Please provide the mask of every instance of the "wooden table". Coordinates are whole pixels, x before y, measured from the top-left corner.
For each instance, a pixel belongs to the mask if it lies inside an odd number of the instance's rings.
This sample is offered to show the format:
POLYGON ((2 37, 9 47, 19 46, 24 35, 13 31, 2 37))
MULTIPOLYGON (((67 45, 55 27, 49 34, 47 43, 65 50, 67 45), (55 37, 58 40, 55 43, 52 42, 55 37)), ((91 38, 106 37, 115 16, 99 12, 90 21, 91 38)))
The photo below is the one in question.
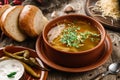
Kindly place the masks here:
MULTIPOLYGON (((56 70, 55 70, 51 68, 51 70, 50 70, 48 75, 47 80, 89 80, 93 77, 101 73, 106 71, 109 64, 111 64, 113 62, 119 61, 120 57, 120 33, 118 32, 111 31, 107 29, 106 30, 107 32, 111 37, 113 49, 112 54, 106 62, 105 64, 93 70, 85 72, 79 73, 69 73, 63 72, 56 70)), ((63 10, 65 6, 65 5, 70 4, 75 8, 75 12, 74 13, 86 15, 85 11, 84 9, 86 0, 52 0, 57 2, 53 2, 53 4, 47 6, 46 4, 46 6, 42 6, 33 0, 24 0, 26 1, 22 4, 24 5, 28 4, 32 4, 37 6, 41 9, 43 10, 45 16, 50 20, 52 19, 51 16, 52 12, 55 11, 56 11, 58 15, 59 13, 59 17, 61 15, 65 15, 67 14, 63 12, 63 10)), ((16 42, 13 40, 7 37, 3 37, 3 38, 0 43, 0 47, 2 47, 8 45, 18 45, 25 46, 30 48, 35 49, 35 45, 36 39, 29 39, 21 43, 16 42)), ((116 74, 118 75, 109 75, 103 78, 102 80, 120 80, 120 74, 116 74)))

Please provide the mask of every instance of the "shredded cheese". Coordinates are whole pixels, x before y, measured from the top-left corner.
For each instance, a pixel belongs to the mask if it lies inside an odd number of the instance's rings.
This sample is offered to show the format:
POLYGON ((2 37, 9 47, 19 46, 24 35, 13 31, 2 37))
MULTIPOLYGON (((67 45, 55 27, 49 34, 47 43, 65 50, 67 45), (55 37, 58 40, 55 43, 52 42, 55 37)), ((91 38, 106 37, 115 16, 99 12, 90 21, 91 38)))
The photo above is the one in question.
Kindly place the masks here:
POLYGON ((110 17, 111 17, 116 20, 120 19, 120 13, 119 4, 118 0, 98 0, 95 5, 94 10, 100 11, 101 12, 103 17, 107 16, 110 17))

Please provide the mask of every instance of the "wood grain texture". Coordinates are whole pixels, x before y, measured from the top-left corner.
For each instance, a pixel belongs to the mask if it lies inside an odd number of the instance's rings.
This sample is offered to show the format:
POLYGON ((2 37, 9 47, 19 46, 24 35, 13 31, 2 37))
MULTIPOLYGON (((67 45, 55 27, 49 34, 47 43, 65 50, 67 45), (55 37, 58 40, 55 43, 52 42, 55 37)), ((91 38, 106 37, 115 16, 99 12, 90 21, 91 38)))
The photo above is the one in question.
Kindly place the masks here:
MULTIPOLYGON (((49 76, 48 74, 47 80, 89 80, 95 76, 106 71, 107 71, 107 67, 113 62, 120 61, 120 33, 118 32, 111 31, 106 29, 109 36, 110 34, 112 42, 113 47, 113 51, 111 57, 107 60, 105 64, 93 70, 87 72, 77 73, 68 73, 55 70, 51 68, 50 68, 51 70, 49 72, 49 76)), ((63 10, 65 6, 65 5, 70 4, 74 7, 75 11, 75 13, 79 14, 83 14, 86 15, 85 11, 84 9, 86 0, 50 0, 54 2, 52 3, 51 1, 51 7, 49 4, 47 8, 46 6, 45 8, 39 4, 39 3, 34 0, 24 0, 26 1, 22 4, 24 5, 28 4, 32 4, 37 6, 41 9, 43 10, 45 16, 50 20, 53 18, 51 18, 51 14, 54 10, 55 11, 60 15, 64 15, 67 14, 63 12, 63 10), (57 3, 57 8, 56 6, 57 3)), ((21 43, 16 42, 7 37, 3 37, 0 43, 0 47, 2 47, 8 45, 19 45, 27 47, 34 49, 35 49, 35 45, 36 39, 28 39, 25 41, 21 43)), ((120 73, 116 75, 109 75, 103 78, 102 80, 120 80, 120 73)))

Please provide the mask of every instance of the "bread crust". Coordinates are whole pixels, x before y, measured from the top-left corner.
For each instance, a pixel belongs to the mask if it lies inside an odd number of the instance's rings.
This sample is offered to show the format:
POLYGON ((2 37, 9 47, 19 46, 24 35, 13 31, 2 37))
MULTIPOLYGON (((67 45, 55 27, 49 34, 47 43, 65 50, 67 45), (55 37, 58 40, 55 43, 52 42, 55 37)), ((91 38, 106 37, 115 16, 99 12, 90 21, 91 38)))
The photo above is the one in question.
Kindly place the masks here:
POLYGON ((35 7, 30 5, 26 5, 23 9, 20 15, 19 20, 19 26, 21 30, 24 30, 22 31, 28 35, 31 34, 31 36, 35 36, 37 34, 34 32, 33 25, 33 19, 38 9, 35 7))
MULTIPOLYGON (((9 37, 19 42, 21 42, 24 41, 26 39, 26 36, 21 31, 19 31, 20 32, 21 36, 16 37, 11 34, 7 31, 7 29, 5 28, 5 26, 9 26, 9 25, 7 25, 7 20, 10 20, 10 19, 8 19, 8 15, 11 14, 12 12, 14 12, 15 9, 20 8, 22 10, 23 9, 23 6, 13 6, 13 7, 11 7, 4 12, 3 15, 1 16, 1 22, 2 22, 2 25, 1 25, 2 27, 1 27, 1 30, 4 32, 5 35, 7 35, 9 37)), ((15 33, 16 35, 17 33, 15 33)), ((11 20, 12 20, 12 17, 11 20)), ((16 21, 17 22, 17 21, 16 21)), ((12 23, 11 23, 12 24, 12 23)), ((11 26, 10 26, 11 27, 11 26)), ((17 26, 18 27, 18 26, 17 26)), ((19 30, 19 29, 18 29, 19 30)))
POLYGON ((5 10, 11 7, 11 5, 7 4, 5 5, 3 5, 0 9, 0 17, 5 11, 5 10))
MULTIPOLYGON (((41 19, 39 19, 44 21, 46 20, 42 17, 44 17, 42 13, 38 7, 31 5, 26 5, 23 9, 20 15, 19 20, 19 26, 21 30, 24 30, 22 31, 28 35, 28 36, 33 37, 34 37, 38 36, 41 31, 40 31, 37 33, 35 29, 34 20, 35 16, 37 13, 37 12, 41 13, 39 14, 41 17, 41 19)), ((40 26, 41 30, 43 26, 40 26)), ((39 18, 39 17, 38 16, 38 18, 39 18)), ((46 21, 47 23, 47 20, 46 21)), ((41 22, 41 24, 42 24, 42 23, 41 22)), ((45 24, 45 23, 44 22, 44 24, 45 24)))
POLYGON ((12 6, 8 4, 5 5, 3 5, 0 9, 0 30, 1 28, 2 22, 1 21, 1 17, 4 12, 9 8, 12 6))

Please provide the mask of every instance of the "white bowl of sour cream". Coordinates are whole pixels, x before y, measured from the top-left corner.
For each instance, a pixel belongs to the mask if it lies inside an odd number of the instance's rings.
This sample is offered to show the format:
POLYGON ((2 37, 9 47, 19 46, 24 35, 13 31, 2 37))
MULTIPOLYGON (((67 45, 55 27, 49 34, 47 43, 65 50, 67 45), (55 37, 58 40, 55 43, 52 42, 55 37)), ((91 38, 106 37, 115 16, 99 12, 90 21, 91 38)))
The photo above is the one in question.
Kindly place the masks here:
POLYGON ((6 60, 0 61, 0 80, 18 80, 23 76, 24 72, 24 67, 20 61, 13 59, 8 59, 6 60))

